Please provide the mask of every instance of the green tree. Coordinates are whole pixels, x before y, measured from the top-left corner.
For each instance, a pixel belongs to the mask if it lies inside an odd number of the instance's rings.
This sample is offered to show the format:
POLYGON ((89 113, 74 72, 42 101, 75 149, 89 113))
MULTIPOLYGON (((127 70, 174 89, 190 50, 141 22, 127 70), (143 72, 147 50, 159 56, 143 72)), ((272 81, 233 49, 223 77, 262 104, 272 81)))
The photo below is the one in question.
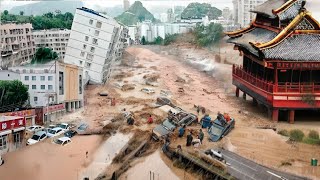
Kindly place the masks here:
POLYGON ((14 81, 0 81, 0 107, 1 111, 6 111, 13 110, 22 106, 23 106, 28 99, 29 97, 28 90, 25 85, 23 85, 21 81, 16 80, 14 81))
POLYGON ((9 14, 8 10, 4 10, 3 14, 4 12, 4 15, 8 15, 9 14))
POLYGON ((49 18, 53 18, 54 16, 55 15, 51 12, 50 12, 43 14, 43 16, 49 18))
POLYGON ((31 64, 43 64, 49 62, 53 60, 57 60, 58 58, 58 54, 50 49, 51 48, 46 48, 42 47, 38 49, 37 50, 34 57, 31 62, 31 64))
POLYGON ((141 43, 143 45, 147 44, 146 43, 146 41, 145 36, 142 36, 141 43))
POLYGON ((158 36, 159 37, 155 38, 155 44, 160 45, 162 45, 164 40, 162 37, 158 36))
POLYGON ((20 11, 19 13, 21 17, 22 16, 24 15, 24 11, 20 11))
POLYGON ((175 42, 176 38, 177 40, 178 34, 173 34, 169 35, 171 34, 166 34, 165 36, 164 43, 162 44, 167 45, 168 45, 172 43, 173 42, 175 42))
POLYGON ((221 25, 221 24, 210 23, 209 26, 197 25, 193 32, 195 36, 196 40, 196 43, 200 46, 208 46, 219 42, 223 36, 223 28, 221 25))

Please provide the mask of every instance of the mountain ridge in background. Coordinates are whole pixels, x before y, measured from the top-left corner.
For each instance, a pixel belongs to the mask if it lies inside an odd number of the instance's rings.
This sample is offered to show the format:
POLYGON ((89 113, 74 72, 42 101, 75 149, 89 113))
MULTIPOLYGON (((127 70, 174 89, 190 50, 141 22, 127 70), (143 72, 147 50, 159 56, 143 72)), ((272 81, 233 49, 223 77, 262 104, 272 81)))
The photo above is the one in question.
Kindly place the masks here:
POLYGON ((78 8, 79 8, 83 6, 83 2, 79 1, 42 1, 44 2, 40 2, 29 4, 13 7, 9 12, 11 13, 9 14, 14 14, 18 15, 22 10, 24 13, 24 15, 42 15, 49 12, 53 12, 53 13, 58 10, 62 13, 70 12, 70 13, 74 14, 77 7, 78 8))
POLYGON ((140 1, 135 1, 130 7, 128 10, 128 11, 123 12, 123 13, 115 18, 118 21, 125 25, 134 25, 138 22, 140 22, 146 20, 151 20, 152 22, 156 22, 156 20, 152 14, 144 7, 140 1))
POLYGON ((222 11, 215 7, 212 7, 210 4, 206 3, 190 3, 183 11, 181 15, 181 18, 186 19, 201 18, 207 15, 208 16, 210 20, 217 19, 222 13, 222 11))

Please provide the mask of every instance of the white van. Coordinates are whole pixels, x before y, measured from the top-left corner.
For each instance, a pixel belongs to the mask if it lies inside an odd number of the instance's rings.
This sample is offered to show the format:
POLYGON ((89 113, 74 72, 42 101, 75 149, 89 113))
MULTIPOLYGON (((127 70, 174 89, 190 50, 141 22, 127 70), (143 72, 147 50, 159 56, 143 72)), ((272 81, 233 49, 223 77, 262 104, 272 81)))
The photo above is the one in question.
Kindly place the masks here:
POLYGON ((0 167, 3 163, 4 165, 4 159, 3 161, 1 154, 0 157, 0 167))

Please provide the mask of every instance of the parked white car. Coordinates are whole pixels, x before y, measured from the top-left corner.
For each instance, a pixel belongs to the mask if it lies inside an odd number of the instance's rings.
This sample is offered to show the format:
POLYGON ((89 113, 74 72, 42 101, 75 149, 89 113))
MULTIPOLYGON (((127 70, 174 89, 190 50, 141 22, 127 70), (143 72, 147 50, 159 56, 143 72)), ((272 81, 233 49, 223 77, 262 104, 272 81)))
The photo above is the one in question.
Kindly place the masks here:
POLYGON ((68 137, 62 137, 60 138, 59 138, 55 140, 54 139, 54 143, 58 144, 63 146, 68 144, 71 143, 71 139, 68 137))
POLYGON ((4 161, 1 155, 0 156, 0 167, 3 163, 4 165, 4 161))
POLYGON ((36 132, 41 130, 45 128, 43 126, 33 125, 34 126, 27 127, 27 129, 26 130, 30 132, 36 132))
POLYGON ((42 141, 47 138, 46 132, 44 131, 39 131, 35 133, 32 137, 27 140, 27 145, 31 145, 39 142, 42 141))
POLYGON ((148 94, 152 94, 156 92, 152 89, 150 88, 149 88, 142 88, 141 91, 147 93, 148 94))
POLYGON ((63 129, 59 127, 55 127, 57 128, 49 129, 47 134, 48 138, 49 138, 61 135, 64 131, 63 130, 63 129))
POLYGON ((58 123, 56 127, 60 127, 61 128, 65 131, 69 130, 70 129, 70 125, 66 123, 60 123, 59 125, 58 123))

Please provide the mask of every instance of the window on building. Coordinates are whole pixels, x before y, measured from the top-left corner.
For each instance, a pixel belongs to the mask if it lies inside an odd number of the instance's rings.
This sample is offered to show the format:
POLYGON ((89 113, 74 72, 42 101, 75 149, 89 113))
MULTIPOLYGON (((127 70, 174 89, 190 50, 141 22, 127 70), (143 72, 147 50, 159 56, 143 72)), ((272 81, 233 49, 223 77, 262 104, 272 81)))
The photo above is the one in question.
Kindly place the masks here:
POLYGON ((32 81, 36 81, 36 76, 32 76, 32 81))
POLYGON ((32 85, 32 89, 35 90, 36 89, 36 85, 32 85))
POLYGON ((2 135, 4 136, 0 136, 0 150, 8 149, 7 148, 7 135, 2 135))
POLYGON ((53 80, 53 76, 48 76, 48 81, 52 81, 53 80))
POLYGON ((102 24, 100 21, 97 21, 96 26, 97 28, 101 28, 102 24))
POLYGON ((64 73, 63 72, 59 72, 59 95, 63 95, 64 93, 64 73))
POLYGON ((83 62, 84 61, 79 61, 79 63, 82 67, 83 62))
POLYGON ((91 63, 86 63, 86 68, 90 68, 91 67, 91 63))
POLYGON ((41 90, 44 90, 45 89, 45 85, 41 85, 41 90))
POLYGON ((83 47, 83 49, 86 49, 87 45, 84 44, 83 47))
POLYGON ((34 102, 37 102, 38 101, 38 97, 35 96, 34 98, 34 102))
POLYGON ((29 76, 25 76, 25 81, 29 81, 29 76))
POLYGON ((99 35, 99 31, 97 30, 96 29, 94 35, 97 36, 99 35))
POLYGON ((29 89, 29 85, 25 85, 26 88, 29 89))
POLYGON ((90 50, 93 54, 95 52, 95 48, 93 47, 92 46, 90 50))
POLYGON ((93 37, 92 43, 97 45, 98 43, 98 39, 94 38, 93 37))
POLYGON ((86 60, 87 59, 88 60, 92 60, 94 56, 91 54, 87 54, 86 60))
POLYGON ((81 51, 80 56, 83 57, 85 56, 85 52, 81 51))
POLYGON ((48 85, 48 90, 53 90, 53 86, 52 85, 48 85))
POLYGON ((79 94, 82 94, 82 75, 79 75, 79 94))
POLYGON ((91 18, 89 21, 90 26, 91 25, 93 24, 93 20, 91 18))
POLYGON ((88 41, 89 39, 89 37, 87 36, 85 36, 85 41, 88 41))
POLYGON ((40 80, 43 81, 45 81, 45 76, 40 76, 40 80))

